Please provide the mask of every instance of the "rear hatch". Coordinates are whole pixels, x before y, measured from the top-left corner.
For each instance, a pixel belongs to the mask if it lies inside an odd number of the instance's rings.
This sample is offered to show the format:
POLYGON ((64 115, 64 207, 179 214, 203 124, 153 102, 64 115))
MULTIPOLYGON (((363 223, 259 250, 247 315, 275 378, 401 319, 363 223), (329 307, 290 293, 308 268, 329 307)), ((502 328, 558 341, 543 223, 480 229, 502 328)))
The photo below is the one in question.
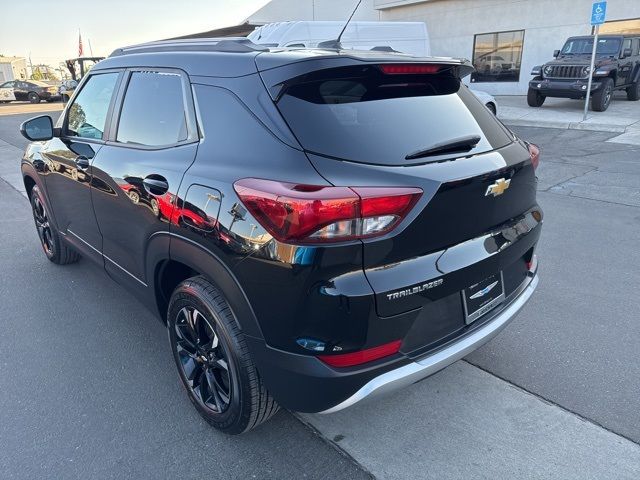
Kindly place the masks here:
MULTIPOLYGON (((527 147, 513 136, 461 82, 460 77, 470 71, 465 64, 448 63, 441 60, 407 63, 394 58, 349 63, 340 58, 336 67, 324 58, 315 70, 312 62, 305 62, 303 73, 273 83, 279 73, 263 74, 278 108, 318 172, 336 186, 371 186, 420 187, 424 193, 409 215, 392 232, 381 238, 363 240, 365 272, 376 294, 378 315, 386 317, 423 307, 444 308, 462 308, 460 290, 505 271, 505 295, 511 293, 524 279, 536 236, 528 236, 527 241, 520 241, 523 230, 534 230, 542 216, 531 221, 530 214, 536 207, 536 177, 527 147), (503 242, 498 236, 507 228, 520 228, 507 243, 490 249, 485 241, 503 242), (472 239, 483 239, 480 248, 474 248, 472 239), (523 218, 529 218, 530 224, 518 227, 523 218), (394 292, 406 293, 392 298, 394 292)), ((461 317, 437 334, 443 338, 466 324, 461 317)), ((297 71, 289 65, 289 75, 297 71)))

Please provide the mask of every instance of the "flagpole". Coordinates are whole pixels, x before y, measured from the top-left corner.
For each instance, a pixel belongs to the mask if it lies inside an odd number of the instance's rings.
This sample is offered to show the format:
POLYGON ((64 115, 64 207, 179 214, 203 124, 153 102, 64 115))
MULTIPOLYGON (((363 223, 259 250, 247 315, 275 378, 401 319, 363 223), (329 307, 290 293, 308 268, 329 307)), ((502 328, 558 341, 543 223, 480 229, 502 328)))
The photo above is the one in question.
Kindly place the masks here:
POLYGON ((89 37, 87 40, 89 44, 91 56, 93 57, 94 56, 93 54, 91 42, 89 37))

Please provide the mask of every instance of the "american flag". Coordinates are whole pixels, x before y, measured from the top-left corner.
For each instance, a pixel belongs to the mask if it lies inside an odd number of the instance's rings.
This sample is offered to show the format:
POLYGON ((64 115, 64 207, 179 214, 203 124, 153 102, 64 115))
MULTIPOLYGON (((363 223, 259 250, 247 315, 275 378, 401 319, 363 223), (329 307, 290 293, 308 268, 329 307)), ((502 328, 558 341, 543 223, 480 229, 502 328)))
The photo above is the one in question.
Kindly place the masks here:
POLYGON ((83 46, 80 32, 79 31, 79 35, 78 52, 78 56, 81 57, 83 56, 83 46))

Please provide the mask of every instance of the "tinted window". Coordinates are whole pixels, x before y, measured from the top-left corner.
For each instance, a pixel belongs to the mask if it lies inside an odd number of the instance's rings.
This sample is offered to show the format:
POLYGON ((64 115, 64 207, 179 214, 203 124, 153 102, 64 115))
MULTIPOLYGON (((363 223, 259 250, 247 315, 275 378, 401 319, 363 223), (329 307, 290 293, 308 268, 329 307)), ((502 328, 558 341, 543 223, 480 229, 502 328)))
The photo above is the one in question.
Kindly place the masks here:
POLYGON ((187 139, 187 129, 183 97, 182 78, 177 74, 161 72, 133 72, 128 85, 121 112, 117 136, 117 142, 139 144, 149 146, 157 146, 170 145, 187 139))
POLYGON ((448 74, 426 75, 385 75, 375 66, 328 69, 295 79, 279 100, 278 106, 297 138, 307 150, 334 157, 367 163, 407 165, 405 157, 410 153, 463 136, 480 135, 481 141, 468 154, 475 154, 501 147, 511 142, 511 137, 493 116, 458 79, 448 74))
POLYGON ((471 82, 515 82, 519 81, 520 70, 524 37, 524 31, 511 31, 476 35, 474 40, 473 63, 476 70, 471 77, 471 82))
POLYGON ((67 132, 69 135, 87 138, 98 139, 102 139, 108 110, 118 76, 118 73, 105 73, 91 76, 69 108, 67 132))
POLYGON ((13 88, 15 82, 11 81, 5 83, 1 85, 0 84, 0 88, 13 88))

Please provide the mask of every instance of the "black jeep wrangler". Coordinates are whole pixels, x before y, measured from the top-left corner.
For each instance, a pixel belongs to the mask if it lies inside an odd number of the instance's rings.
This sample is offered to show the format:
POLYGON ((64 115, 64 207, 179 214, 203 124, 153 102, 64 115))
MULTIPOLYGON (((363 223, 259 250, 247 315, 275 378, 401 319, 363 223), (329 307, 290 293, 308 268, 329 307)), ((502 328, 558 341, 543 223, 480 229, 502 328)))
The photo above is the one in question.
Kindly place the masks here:
POLYGON ((572 37, 567 40, 563 48, 554 52, 555 60, 533 68, 532 73, 535 77, 530 81, 527 99, 530 107, 540 107, 547 97, 555 97, 579 99, 585 98, 587 92, 589 76, 592 73, 593 77, 591 92, 593 111, 606 111, 616 90, 626 89, 628 100, 635 101, 640 100, 640 36, 604 35, 598 37, 598 41, 594 71, 590 72, 590 62, 593 49, 593 37, 589 36, 572 37))

